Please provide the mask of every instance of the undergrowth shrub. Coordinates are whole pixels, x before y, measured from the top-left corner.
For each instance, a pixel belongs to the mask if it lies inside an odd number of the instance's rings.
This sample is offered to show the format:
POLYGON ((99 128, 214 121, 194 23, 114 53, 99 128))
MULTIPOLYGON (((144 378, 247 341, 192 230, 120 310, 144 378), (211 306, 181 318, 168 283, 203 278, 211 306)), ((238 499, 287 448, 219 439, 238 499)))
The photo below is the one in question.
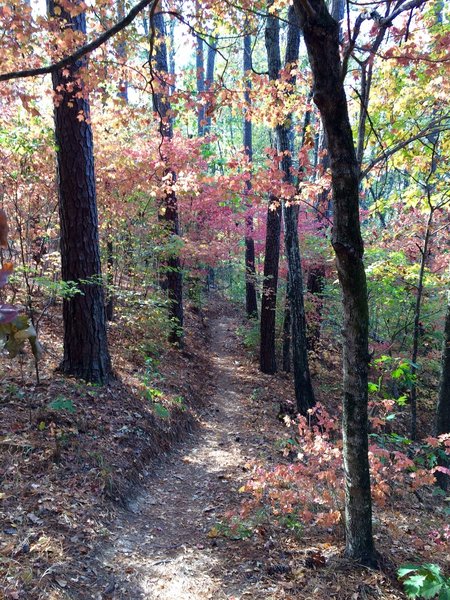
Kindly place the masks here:
MULTIPOLYGON (((285 527, 287 517, 295 523, 298 531, 306 525, 333 530, 343 522, 344 492, 344 475, 342 461, 342 445, 339 419, 333 418, 322 406, 318 405, 309 411, 309 417, 298 416, 295 420, 285 416, 286 426, 297 430, 290 437, 290 443, 283 446, 283 452, 286 456, 296 454, 292 463, 282 463, 268 469, 256 463, 252 465, 251 477, 240 490, 246 496, 241 506, 240 518, 248 521, 250 515, 264 508, 267 521, 285 527)), ((374 501, 380 505, 394 502, 421 487, 435 483, 435 472, 443 469, 437 463, 436 453, 450 450, 450 434, 437 438, 429 438, 422 444, 408 444, 406 452, 400 449, 397 442, 391 443, 388 437, 370 438, 369 454, 372 482, 372 493, 374 501)), ((382 419, 378 414, 377 427, 381 427, 382 419)))
POLYGON ((404 565, 398 569, 397 574, 402 581, 407 597, 412 599, 419 598, 428 599, 439 598, 439 600, 450 600, 450 577, 446 577, 442 574, 439 566, 431 563, 420 565, 404 565))
POLYGON ((121 290, 117 289, 115 293, 116 302, 115 321, 117 328, 124 327, 126 331, 130 333, 134 343, 133 347, 138 349, 143 357, 152 356, 158 356, 167 345, 167 341, 170 330, 170 321, 168 317, 168 302, 159 291, 154 290, 151 297, 142 298, 139 290, 121 290))
POLYGON ((236 332, 245 348, 256 354, 259 348, 260 344, 260 332, 259 323, 257 319, 249 319, 246 323, 242 325, 237 328, 236 332))

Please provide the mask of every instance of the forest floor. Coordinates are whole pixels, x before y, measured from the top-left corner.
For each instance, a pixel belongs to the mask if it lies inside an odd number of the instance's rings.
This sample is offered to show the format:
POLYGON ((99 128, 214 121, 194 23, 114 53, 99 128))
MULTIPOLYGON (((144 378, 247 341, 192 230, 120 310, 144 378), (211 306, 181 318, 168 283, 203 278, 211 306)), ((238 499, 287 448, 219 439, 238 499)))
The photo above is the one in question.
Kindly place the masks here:
MULTIPOLYGON (((249 465, 256 460, 268 467, 285 460, 280 450, 290 434, 277 415, 293 392, 287 376, 262 376, 237 335, 243 317, 228 303, 217 296, 200 317, 192 314, 187 344, 183 351, 169 351, 161 365, 161 386, 169 392, 170 418, 159 407, 160 419, 147 412, 139 390, 139 374, 124 376, 106 391, 50 380, 33 389, 33 402, 10 392, 2 407, 6 420, 0 435, 6 484, 1 492, 0 573, 3 583, 2 599, 128 600, 285 599, 405 599, 395 575, 395 566, 413 559, 444 564, 449 558, 449 547, 430 545, 427 538, 430 528, 443 528, 444 520, 431 493, 415 496, 399 510, 394 506, 378 514, 377 545, 383 557, 381 570, 365 569, 343 558, 342 530, 318 533, 305 528, 299 537, 264 523, 253 535, 245 530, 232 533, 225 524, 228 512, 238 512, 243 498, 239 490, 248 477, 249 465), (77 412, 48 410, 50 397, 77 403, 77 412)), ((122 375, 133 367, 124 359, 120 366, 122 375)))

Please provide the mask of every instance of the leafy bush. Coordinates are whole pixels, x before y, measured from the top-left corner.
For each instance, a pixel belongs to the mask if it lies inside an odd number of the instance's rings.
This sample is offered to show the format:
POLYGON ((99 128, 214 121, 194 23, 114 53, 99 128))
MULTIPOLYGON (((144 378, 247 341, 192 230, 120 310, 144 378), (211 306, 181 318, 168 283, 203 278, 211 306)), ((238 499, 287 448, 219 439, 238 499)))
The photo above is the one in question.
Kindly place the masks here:
POLYGON ((236 332, 239 337, 242 341, 243 345, 248 349, 255 352, 258 350, 260 343, 260 335, 259 322, 252 319, 237 328, 236 332))
POLYGON ((439 598, 439 600, 450 600, 450 577, 446 577, 442 574, 439 565, 428 563, 419 566, 411 565, 404 565, 399 568, 397 572, 399 579, 402 579, 405 592, 408 597, 413 599, 418 598, 428 599, 439 598))
MULTIPOLYGON (((42 351, 41 347, 37 339, 37 334, 33 325, 25 315, 20 315, 17 308, 9 304, 0 304, 0 351, 6 350, 10 358, 15 358, 22 348, 26 340, 28 340, 33 354, 36 360, 40 358, 42 351)), ((5 262, 0 270, 0 288, 5 286, 9 277, 13 270, 13 265, 5 262)))
MULTIPOLYGON (((339 419, 330 416, 322 406, 318 405, 310 410, 308 418, 300 416, 295 420, 285 417, 288 427, 297 428, 298 434, 291 434, 288 447, 283 448, 283 452, 297 455, 292 463, 276 465, 268 470, 254 463, 251 478, 239 491, 248 494, 242 505, 240 517, 246 519, 257 510, 263 508, 271 521, 285 528, 287 516, 298 527, 307 524, 329 529, 341 523, 344 503, 344 478, 339 419)), ((445 470, 430 459, 430 455, 450 444, 450 435, 437 438, 427 438, 426 443, 413 448, 407 445, 407 455, 403 444, 385 434, 378 434, 372 438, 369 450, 373 499, 382 506, 390 501, 397 501, 400 496, 413 492, 422 486, 431 485, 435 482, 434 471, 445 470)))

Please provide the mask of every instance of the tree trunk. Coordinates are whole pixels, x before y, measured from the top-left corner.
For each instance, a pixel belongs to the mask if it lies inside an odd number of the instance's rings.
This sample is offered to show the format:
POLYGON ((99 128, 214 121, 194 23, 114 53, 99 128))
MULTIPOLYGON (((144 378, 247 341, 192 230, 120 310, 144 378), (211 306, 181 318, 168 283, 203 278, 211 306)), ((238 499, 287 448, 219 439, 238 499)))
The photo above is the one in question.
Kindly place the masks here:
POLYGON ((204 44, 203 40, 200 36, 196 36, 196 73, 197 95, 198 108, 197 113, 197 133, 199 137, 203 137, 205 133, 205 107, 203 103, 200 103, 203 94, 205 90, 205 81, 204 58, 204 44))
MULTIPOLYGON (((245 182, 246 188, 246 205, 247 213, 245 219, 246 226, 245 239, 245 267, 246 289, 246 313, 248 318, 258 318, 258 312, 256 290, 255 249, 253 234, 253 217, 251 213, 251 199, 249 202, 248 197, 251 194, 252 184, 250 176, 245 182)), ((244 101, 245 99, 246 113, 244 114, 243 133, 244 152, 251 166, 253 158, 252 131, 252 125, 251 116, 247 116, 247 111, 251 106, 251 99, 250 95, 251 83, 248 79, 245 85, 244 101)), ((244 70, 244 79, 252 66, 251 47, 251 36, 247 34, 244 37, 243 70, 244 70)))
POLYGON ((308 335, 308 350, 314 350, 320 339, 321 333, 322 316, 323 308, 323 296, 325 281, 325 270, 323 266, 318 266, 311 269, 308 274, 307 283, 307 289, 310 294, 314 295, 315 299, 314 306, 314 312, 315 314, 313 323, 309 322, 308 335))
POLYGON ((281 218, 281 206, 277 198, 271 196, 267 213, 264 266, 261 305, 260 334, 260 368, 263 373, 272 374, 277 371, 275 348, 275 337, 276 303, 278 283, 279 260, 280 250, 281 218))
POLYGON ((114 248, 112 240, 107 240, 107 288, 106 317, 109 322, 114 321, 114 296, 112 287, 114 283, 114 248))
MULTIPOLYGON (((435 209, 431 208, 427 222, 423 247, 420 249, 421 259, 417 287, 417 291, 414 314, 413 347, 411 357, 411 372, 414 376, 417 371, 417 362, 419 351, 419 344, 420 332, 422 327, 420 322, 424 282, 424 277, 430 239, 432 222, 435 209)), ((412 441, 417 439, 417 387, 415 382, 413 381, 410 394, 411 424, 410 433, 412 441)))
POLYGON ((441 367, 441 376, 440 380, 436 422, 436 435, 440 435, 450 433, 450 293, 448 293, 447 310, 445 323, 443 349, 441 367))
POLYGON ((344 88, 339 50, 339 25, 329 14, 324 0, 294 0, 294 5, 299 14, 314 80, 313 98, 320 111, 327 137, 330 158, 334 207, 334 219, 332 242, 336 255, 338 274, 342 289, 344 314, 343 333, 344 396, 343 401, 343 448, 345 477, 346 555, 367 565, 376 563, 372 532, 372 516, 370 478, 368 456, 368 329, 368 305, 366 279, 363 261, 363 243, 360 230, 359 213, 359 172, 344 88))
MULTIPOLYGON (((92 131, 89 122, 89 102, 85 95, 81 94, 79 69, 86 66, 86 61, 81 60, 67 68, 64 72, 58 71, 52 75, 53 86, 58 97, 54 112, 57 153, 62 281, 75 281, 81 293, 63 301, 64 343, 64 356, 60 368, 63 373, 96 383, 107 383, 111 376, 111 365, 107 342, 105 311, 100 259, 92 131)), ((58 16, 63 30, 70 26, 74 31, 86 32, 85 13, 72 17, 58 5, 62 12, 58 16)), ((55 2, 48 0, 48 10, 50 15, 55 18, 55 2)))
MULTIPOLYGON (((292 363, 297 410, 303 415, 307 416, 307 411, 315 404, 315 400, 310 375, 307 348, 306 323, 304 304, 303 281, 303 276, 298 235, 298 206, 292 203, 288 205, 283 202, 283 213, 285 225, 285 253, 287 258, 289 275, 289 284, 288 288, 291 317, 292 335, 292 363)), ((277 144, 277 151, 282 155, 281 166, 284 173, 284 180, 293 185, 291 144, 292 116, 288 115, 284 124, 275 127, 275 136, 277 144)), ((292 5, 288 13, 288 28, 285 64, 297 63, 299 55, 300 33, 298 18, 292 5)), ((295 77, 290 80, 291 85, 295 86, 295 77)))
POLYGON ((282 357, 282 370, 287 373, 289 373, 291 369, 291 338, 292 322, 289 295, 290 295, 289 285, 290 287, 289 272, 286 279, 286 288, 285 305, 283 325, 283 334, 282 357))
MULTIPOLYGON (((125 103, 128 103, 128 82, 126 78, 119 81, 119 91, 118 96, 123 99, 125 103)), ((127 57, 126 45, 121 33, 121 38, 118 44, 117 49, 117 55, 121 61, 125 62, 127 57)), ((117 5, 117 16, 120 21, 125 16, 124 5, 124 0, 118 0, 117 5)))
MULTIPOLYGON (((275 331, 276 308, 280 247, 281 219, 281 202, 274 196, 270 196, 267 218, 264 265, 264 275, 262 288, 260 334, 260 368, 262 372, 272 374, 276 372, 275 331)), ((265 41, 268 59, 269 77, 272 81, 278 78, 281 67, 281 60, 279 42, 279 20, 269 15, 265 31, 265 41)), ((267 4, 270 8, 272 2, 267 4)))
MULTIPOLYGON (((169 317, 171 321, 171 327, 169 338, 170 343, 181 345, 183 336, 183 300, 182 296, 183 288, 181 262, 176 249, 166 261, 166 278, 169 303, 169 317)), ((161 148, 162 158, 167 162, 167 158, 164 154, 166 144, 170 144, 173 136, 172 122, 168 113, 170 108, 169 95, 169 86, 165 84, 163 93, 153 93, 153 103, 154 109, 160 121, 160 132, 163 142, 161 148)), ((165 26, 162 12, 157 12, 153 17, 154 31, 159 40, 154 52, 154 63, 159 76, 163 78, 168 72, 168 66, 167 49, 165 41, 165 26)), ((160 220, 165 224, 168 235, 173 236, 179 236, 179 219, 176 193, 172 190, 165 193, 160 210, 160 220)), ((167 173, 171 175, 173 183, 175 181, 175 174, 168 166, 167 173)))
MULTIPOLYGON (((214 82, 214 77, 216 54, 217 38, 212 38, 209 47, 208 45, 207 58, 206 77, 205 86, 206 90, 210 90, 214 82)), ((207 103, 205 110, 205 135, 211 134, 211 125, 212 121, 210 107, 207 103)))
MULTIPOLYGON (((448 293, 447 302, 447 310, 445 324, 443 349, 442 353, 441 372, 437 408, 435 432, 437 436, 450 433, 450 293, 448 293)), ((444 489, 448 489, 450 482, 450 477, 442 473, 436 473, 438 484, 444 489)), ((449 460, 448 457, 441 461, 441 466, 449 467, 449 460)))
MULTIPOLYGON (((114 244, 111 231, 109 234, 110 238, 107 242, 107 272, 106 279, 107 283, 106 298, 106 317, 109 322, 114 321, 114 296, 113 291, 114 275, 114 244)), ((122 99, 125 104, 128 104, 128 82, 126 78, 121 78, 119 85, 118 97, 122 99)), ((119 42, 117 48, 117 56, 125 63, 127 56, 125 40, 122 38, 119 42)), ((117 0, 117 16, 120 21, 125 15, 123 0, 117 0)))

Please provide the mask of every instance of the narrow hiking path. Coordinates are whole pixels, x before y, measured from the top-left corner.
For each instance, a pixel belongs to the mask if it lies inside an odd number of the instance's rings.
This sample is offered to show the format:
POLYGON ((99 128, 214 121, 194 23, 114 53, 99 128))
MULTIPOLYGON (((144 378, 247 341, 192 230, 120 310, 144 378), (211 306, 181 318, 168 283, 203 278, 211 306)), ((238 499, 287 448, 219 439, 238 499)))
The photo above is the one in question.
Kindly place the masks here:
MULTIPOLYGON (((229 510, 238 513, 242 499, 239 489, 249 476, 249 464, 256 462, 269 469, 288 459, 279 450, 292 434, 276 417, 293 395, 291 379, 279 373, 275 377, 263 375, 242 347, 237 331, 243 317, 222 298, 215 296, 205 310, 208 335, 192 336, 194 343, 182 353, 175 353, 182 363, 168 363, 170 373, 181 381, 188 374, 202 380, 196 388, 200 406, 204 407, 198 419, 198 427, 167 455, 151 465, 138 495, 128 502, 128 509, 100 510, 94 505, 81 525, 95 530, 98 540, 67 563, 63 579, 57 577, 58 594, 45 596, 45 600, 271 600, 399 600, 406 597, 399 591, 394 567, 387 558, 385 571, 373 571, 356 565, 344 557, 342 528, 320 530, 305 525, 298 536, 268 518, 262 520, 252 538, 236 539, 218 534, 217 527, 229 510)), ((377 532, 377 544, 384 535, 385 548, 404 542, 391 539, 389 531, 383 533, 380 522, 377 532)))
POLYGON ((249 409, 249 402, 258 383, 249 369, 243 364, 235 331, 240 322, 230 309, 223 314, 223 306, 210 316, 211 341, 209 351, 214 373, 205 373, 205 377, 212 377, 215 391, 201 419, 200 428, 156 467, 139 496, 111 527, 111 543, 102 551, 99 561, 111 574, 110 583, 101 597, 170 600, 245 597, 270 597, 271 581, 265 574, 266 553, 249 540, 236 542, 220 538, 208 537, 208 533, 226 511, 239 506, 240 499, 237 491, 245 479, 247 460, 270 455, 272 448, 262 436, 257 419, 249 409))

